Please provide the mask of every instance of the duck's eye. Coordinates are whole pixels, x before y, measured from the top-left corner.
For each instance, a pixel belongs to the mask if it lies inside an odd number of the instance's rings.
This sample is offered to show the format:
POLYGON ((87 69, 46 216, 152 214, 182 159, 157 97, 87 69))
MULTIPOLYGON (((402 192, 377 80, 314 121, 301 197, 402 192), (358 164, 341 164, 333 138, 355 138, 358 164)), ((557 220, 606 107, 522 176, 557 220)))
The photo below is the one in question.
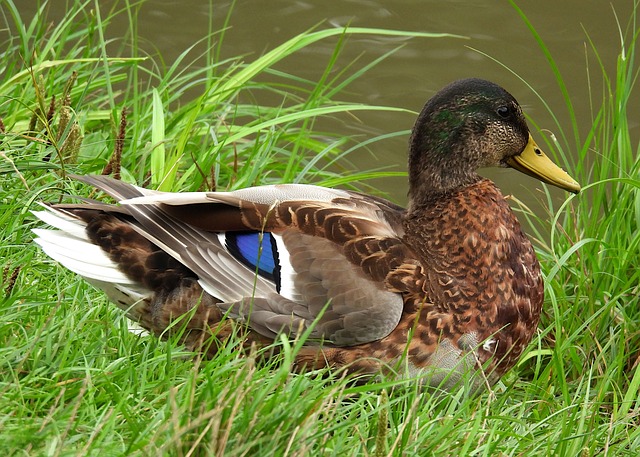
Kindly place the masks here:
POLYGON ((501 117, 506 119, 506 118, 510 117, 511 111, 510 107, 505 105, 501 105, 503 106, 499 106, 496 110, 496 113, 501 117))

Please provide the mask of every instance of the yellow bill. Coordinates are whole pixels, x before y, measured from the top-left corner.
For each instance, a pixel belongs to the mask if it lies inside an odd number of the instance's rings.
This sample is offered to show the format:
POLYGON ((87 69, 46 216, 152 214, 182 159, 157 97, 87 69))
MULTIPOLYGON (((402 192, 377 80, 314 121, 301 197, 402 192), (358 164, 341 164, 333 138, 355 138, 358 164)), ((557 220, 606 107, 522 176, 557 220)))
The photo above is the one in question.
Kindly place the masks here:
POLYGON ((580 185, 563 170, 547 157, 537 145, 530 134, 529 141, 521 154, 512 157, 507 160, 507 164, 515 169, 544 182, 577 194, 581 189, 580 185))

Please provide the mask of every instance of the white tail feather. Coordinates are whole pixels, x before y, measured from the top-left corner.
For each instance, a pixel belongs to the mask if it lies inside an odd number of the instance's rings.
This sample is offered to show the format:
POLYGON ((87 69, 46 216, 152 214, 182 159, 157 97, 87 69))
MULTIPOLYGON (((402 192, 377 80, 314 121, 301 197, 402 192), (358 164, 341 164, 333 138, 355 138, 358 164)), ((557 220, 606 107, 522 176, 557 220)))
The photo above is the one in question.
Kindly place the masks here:
POLYGON ((136 283, 124 275, 101 248, 93 244, 87 237, 84 231, 84 222, 75 219, 61 211, 46 207, 47 211, 33 211, 34 215, 48 224, 61 230, 32 229, 37 236, 34 241, 39 244, 45 253, 68 269, 90 280, 106 283, 115 283, 125 285, 131 285, 136 283))
POLYGON ((87 240, 86 231, 85 233, 86 224, 83 222, 67 214, 60 211, 54 211, 45 205, 41 204, 48 211, 32 211, 33 214, 45 223, 54 227, 77 238, 83 239, 87 240))

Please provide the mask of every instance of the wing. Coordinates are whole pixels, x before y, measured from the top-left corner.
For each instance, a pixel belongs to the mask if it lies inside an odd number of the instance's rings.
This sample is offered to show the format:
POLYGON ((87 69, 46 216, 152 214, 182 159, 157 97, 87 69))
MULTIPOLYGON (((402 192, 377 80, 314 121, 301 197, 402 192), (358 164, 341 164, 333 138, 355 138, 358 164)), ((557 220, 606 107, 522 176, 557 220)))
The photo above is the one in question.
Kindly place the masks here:
POLYGON ((402 241, 402 208, 382 199, 366 197, 358 193, 304 185, 280 185, 249 188, 231 192, 184 193, 178 194, 152 192, 104 177, 82 177, 81 180, 101 189, 118 199, 132 219, 131 224, 140 234, 165 251, 196 274, 203 289, 220 301, 220 306, 261 334, 272 337, 283 331, 294 337, 315 323, 310 337, 342 346, 365 343, 383 338, 397 326, 403 311, 403 292, 390 285, 387 279, 400 265, 415 261, 415 255, 402 241))

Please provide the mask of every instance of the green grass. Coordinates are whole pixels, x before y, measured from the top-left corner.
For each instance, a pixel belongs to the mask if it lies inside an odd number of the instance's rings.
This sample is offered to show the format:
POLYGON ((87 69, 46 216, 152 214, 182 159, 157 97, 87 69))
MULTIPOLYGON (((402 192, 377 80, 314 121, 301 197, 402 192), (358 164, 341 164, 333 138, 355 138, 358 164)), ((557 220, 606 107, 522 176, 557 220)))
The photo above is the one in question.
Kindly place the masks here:
MULTIPOLYGON (((400 131, 354 141, 317 130, 315 121, 322 116, 338 117, 359 110, 399 111, 394 108, 340 103, 339 96, 355 78, 362 77, 378 60, 343 67, 338 56, 354 33, 398 34, 436 40, 426 34, 360 29, 319 29, 299 35, 260 57, 219 60, 224 33, 211 27, 202 56, 188 50, 169 67, 154 59, 125 53, 123 43, 106 43, 104 33, 115 14, 126 15, 136 31, 135 4, 89 15, 83 5, 95 8, 98 2, 76 1, 64 20, 50 28, 44 19, 20 18, 12 0, 2 5, 3 25, 17 32, 0 49, 0 110, 5 132, 0 137, 0 257, 3 269, 0 312, 0 449, 11 455, 465 455, 484 456, 507 455, 639 455, 640 449, 640 160, 637 139, 631 139, 627 109, 637 98, 636 23, 621 24, 621 45, 616 74, 607 74, 596 48, 591 50, 593 120, 587 135, 581 136, 575 119, 557 120, 556 135, 546 147, 585 187, 584 192, 560 204, 547 193, 548 216, 520 212, 531 221, 547 280, 545 311, 538 335, 518 365, 491 391, 470 399, 460 393, 441 398, 422 393, 409 383, 373 382, 360 387, 329 373, 294 375, 287 368, 296 343, 279 342, 285 349, 278 360, 257 363, 258 353, 241 358, 233 342, 211 361, 196 360, 175 342, 129 333, 127 320, 102 294, 46 258, 30 241, 35 223, 29 212, 39 200, 53 201, 65 194, 89 191, 65 178, 67 173, 101 173, 107 166, 127 180, 166 190, 230 189, 255 184, 288 181, 348 186, 386 173, 353 170, 347 159, 350 152, 400 131), (280 72, 276 64, 283 58, 295 59, 297 50, 327 38, 337 44, 317 82, 280 72), (280 101, 273 105, 259 104, 262 93, 280 101), (120 133, 123 108, 127 108, 124 135, 120 133)), ((529 26, 549 61, 571 114, 571 86, 555 66, 552 55, 523 13, 523 27, 529 26)), ((127 40, 137 54, 137 39, 134 32, 127 40)))

